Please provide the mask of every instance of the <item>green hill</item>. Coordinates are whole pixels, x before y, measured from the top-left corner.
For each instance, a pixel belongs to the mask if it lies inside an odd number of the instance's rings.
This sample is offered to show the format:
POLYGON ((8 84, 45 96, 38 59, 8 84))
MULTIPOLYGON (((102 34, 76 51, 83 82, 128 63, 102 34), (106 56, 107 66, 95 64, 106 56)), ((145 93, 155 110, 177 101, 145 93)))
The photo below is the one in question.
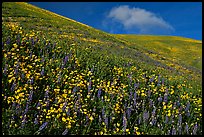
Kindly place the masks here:
POLYGON ((153 36, 119 35, 109 34, 81 23, 26 3, 16 2, 4 2, 2 5, 2 59, 2 127, 3 134, 44 134, 48 135, 53 134, 97 134, 164 134, 181 134, 202 134, 202 97, 201 92, 202 84, 202 63, 201 59, 202 49, 202 42, 186 38, 165 36, 153 36), (188 130, 181 130, 186 128, 188 125, 188 130))

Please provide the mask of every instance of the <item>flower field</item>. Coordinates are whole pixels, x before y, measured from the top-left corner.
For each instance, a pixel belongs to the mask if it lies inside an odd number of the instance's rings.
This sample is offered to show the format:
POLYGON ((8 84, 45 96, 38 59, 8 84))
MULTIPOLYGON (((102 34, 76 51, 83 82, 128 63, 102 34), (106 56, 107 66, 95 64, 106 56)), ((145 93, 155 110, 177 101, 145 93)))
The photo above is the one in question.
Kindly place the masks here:
POLYGON ((201 73, 178 64, 168 65, 169 61, 163 62, 150 56, 138 47, 132 47, 128 41, 118 38, 113 35, 103 32, 69 19, 64 18, 51 12, 43 10, 26 3, 10 2, 4 2, 2 5, 2 131, 3 135, 64 135, 68 134, 75 135, 180 135, 202 135, 202 116, 201 73))

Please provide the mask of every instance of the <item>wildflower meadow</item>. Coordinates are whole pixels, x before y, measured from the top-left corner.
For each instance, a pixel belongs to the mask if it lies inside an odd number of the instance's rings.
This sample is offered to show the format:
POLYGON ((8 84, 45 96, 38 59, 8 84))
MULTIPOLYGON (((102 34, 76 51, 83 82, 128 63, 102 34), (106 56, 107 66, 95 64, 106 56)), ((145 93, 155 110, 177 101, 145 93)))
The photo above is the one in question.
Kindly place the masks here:
POLYGON ((110 34, 97 30, 88 26, 36 7, 26 3, 14 2, 4 2, 2 5, 2 131, 3 135, 101 135, 202 135, 202 116, 201 73, 190 69, 185 69, 181 64, 175 64, 176 67, 170 66, 168 60, 161 61, 144 53, 146 50, 135 47, 133 48, 130 42, 110 34))

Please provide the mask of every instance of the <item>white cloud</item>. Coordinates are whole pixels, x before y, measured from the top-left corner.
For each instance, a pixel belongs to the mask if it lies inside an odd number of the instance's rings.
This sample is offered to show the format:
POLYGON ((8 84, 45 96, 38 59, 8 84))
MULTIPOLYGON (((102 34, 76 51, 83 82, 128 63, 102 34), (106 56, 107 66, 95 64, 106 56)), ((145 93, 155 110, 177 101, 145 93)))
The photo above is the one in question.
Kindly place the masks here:
POLYGON ((130 30, 128 31, 135 30, 139 30, 139 33, 145 33, 164 32, 169 32, 174 30, 174 29, 170 24, 163 20, 163 19, 152 12, 148 11, 144 9, 138 8, 128 8, 130 7, 126 5, 122 5, 124 6, 115 7, 109 12, 107 17, 112 19, 112 21, 114 21, 118 22, 122 24, 125 30, 130 30))

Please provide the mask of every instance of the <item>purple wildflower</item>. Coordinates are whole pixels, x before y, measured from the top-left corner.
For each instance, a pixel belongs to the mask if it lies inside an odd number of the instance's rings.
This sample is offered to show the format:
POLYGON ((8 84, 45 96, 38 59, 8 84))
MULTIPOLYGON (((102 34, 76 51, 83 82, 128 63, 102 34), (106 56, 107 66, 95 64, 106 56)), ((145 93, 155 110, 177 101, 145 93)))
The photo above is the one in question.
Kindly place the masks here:
POLYGON ((187 104, 185 109, 186 113, 189 109, 190 107, 190 102, 187 102, 187 104))
POLYGON ((100 98, 101 94, 101 88, 99 88, 97 97, 100 98))
POLYGON ((11 89, 9 90, 13 91, 14 91, 14 90, 16 86, 15 82, 14 84, 13 82, 11 89))
POLYGON ((67 112, 66 113, 68 117, 70 114, 70 109, 69 107, 67 112))
POLYGON ((149 112, 146 112, 146 110, 143 114, 143 119, 145 123, 149 118, 149 112))
POLYGON ((67 102, 65 102, 62 108, 62 111, 65 111, 67 104, 67 102))
POLYGON ((155 106, 152 112, 152 117, 155 117, 156 112, 156 108, 155 106))
POLYGON ((182 115, 180 114, 179 113, 178 120, 179 125, 181 125, 182 121, 182 115))
POLYGON ((165 124, 169 123, 168 122, 168 116, 166 116, 165 119, 165 124))
POLYGON ((44 122, 46 123, 43 123, 40 127, 38 131, 40 131, 44 129, 48 124, 48 122, 44 122))
POLYGON ((44 66, 41 71, 41 76, 44 76, 44 66))
POLYGON ((185 127, 185 131, 188 135, 189 133, 189 127, 187 123, 187 121, 185 127))
POLYGON ((136 92, 134 92, 134 100, 133 98, 134 102, 134 106, 136 106, 136 102, 137 96, 136 92))
POLYGON ((172 135, 176 135, 176 130, 174 126, 173 125, 172 131, 172 135))
POLYGON ((190 111, 189 110, 186 112, 186 116, 189 117, 190 115, 190 111))
POLYGON ((7 40, 6 44, 9 45, 11 40, 10 41, 10 37, 8 37, 7 40))
POLYGON ((182 126, 180 124, 178 127, 178 134, 181 135, 182 133, 182 126))
POLYGON ((66 64, 69 58, 68 56, 65 56, 64 60, 64 64, 66 64))
POLYGON ((6 64, 3 71, 4 74, 7 75, 7 69, 8 65, 6 64))
POLYGON ((131 102, 132 98, 132 94, 134 94, 130 91, 129 99, 131 102))
POLYGON ((127 109, 127 118, 130 119, 131 112, 131 108, 129 106, 127 109))
POLYGON ((65 129, 62 134, 62 135, 66 135, 68 133, 68 129, 65 129))
POLYGON ((148 90, 148 97, 152 96, 151 95, 151 90, 148 90))
POLYGON ((105 120, 106 127, 108 127, 108 117, 106 115, 105 120))
POLYGON ((197 123, 196 123, 193 128, 193 130, 192 134, 195 135, 196 135, 198 127, 197 123))
POLYGON ((165 92, 163 101, 166 103, 168 102, 168 93, 167 95, 165 92))
POLYGON ((159 97, 158 100, 160 102, 162 102, 163 98, 162 100, 162 97, 159 97))
POLYGON ((33 84, 34 83, 34 79, 33 76, 30 80, 30 84, 33 84))
POLYGON ((38 119, 39 118, 35 118, 34 124, 36 125, 39 124, 38 119))
POLYGON ((33 90, 31 90, 28 98, 28 103, 31 103, 33 95, 33 90))
POLYGON ((127 125, 127 120, 124 112, 123 117, 123 130, 125 133, 127 125))

